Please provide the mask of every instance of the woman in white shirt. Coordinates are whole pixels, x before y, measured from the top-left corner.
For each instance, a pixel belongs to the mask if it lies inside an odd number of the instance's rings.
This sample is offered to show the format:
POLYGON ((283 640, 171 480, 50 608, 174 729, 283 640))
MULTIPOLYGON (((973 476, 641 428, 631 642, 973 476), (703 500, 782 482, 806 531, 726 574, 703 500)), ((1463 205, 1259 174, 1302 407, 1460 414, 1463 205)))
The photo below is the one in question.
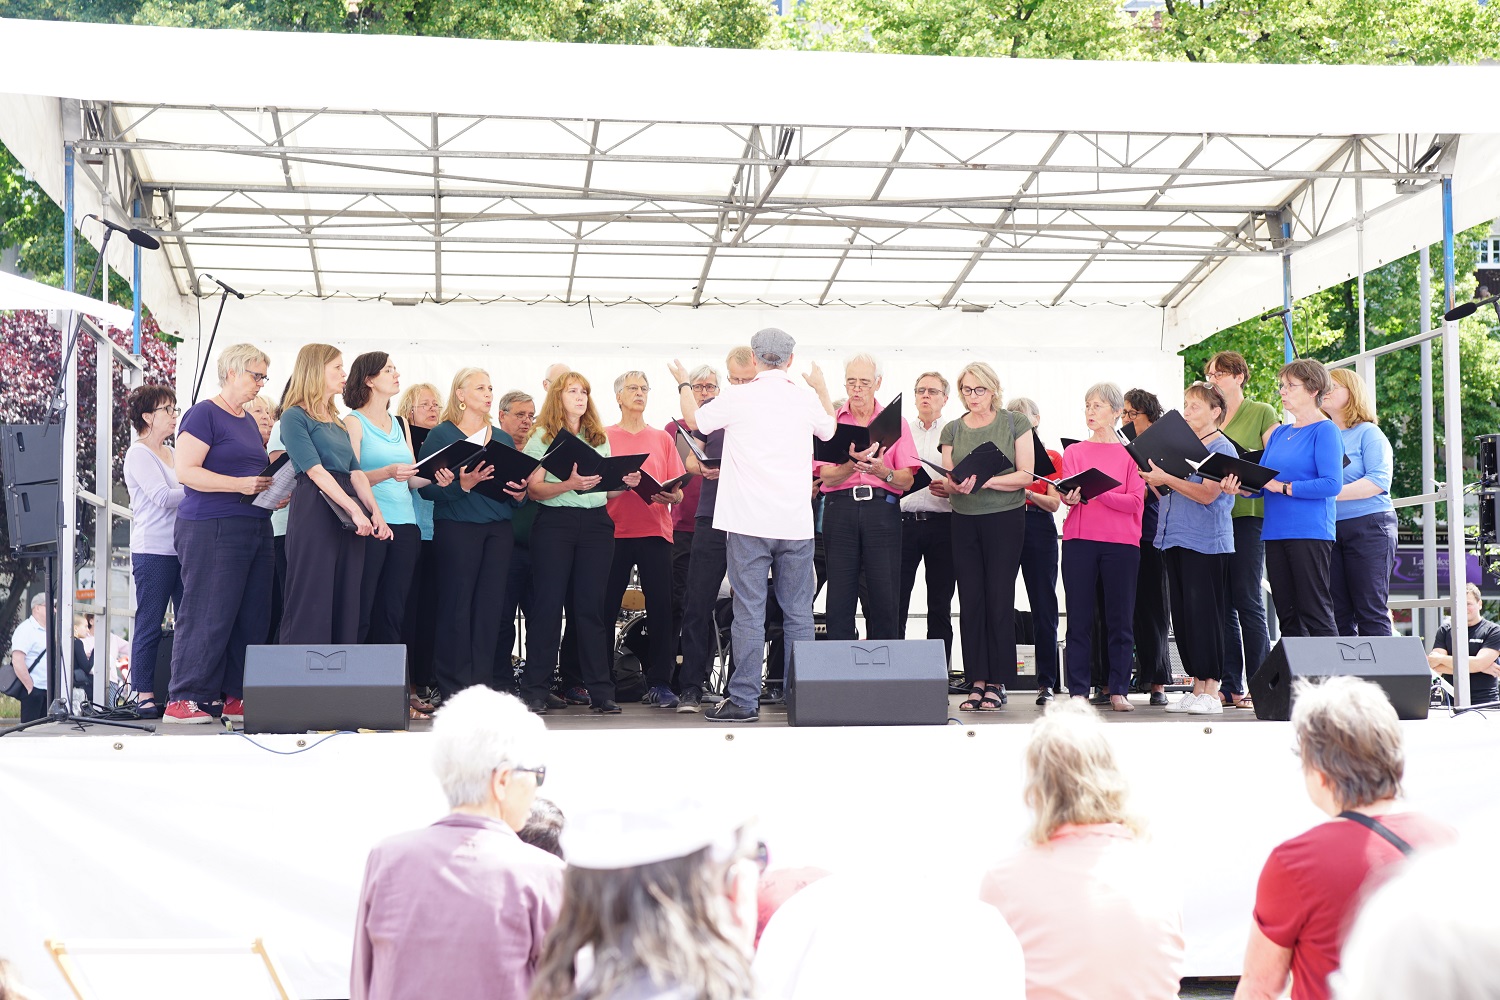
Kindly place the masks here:
POLYGON ((163 385, 146 385, 133 390, 127 401, 128 416, 138 436, 124 457, 124 477, 131 503, 130 546, 137 602, 130 661, 130 684, 136 695, 136 713, 143 718, 160 718, 162 711, 154 696, 154 674, 165 612, 169 599, 174 609, 180 608, 183 590, 180 567, 174 543, 176 512, 185 495, 176 475, 174 449, 164 442, 175 432, 178 410, 174 388, 163 385))

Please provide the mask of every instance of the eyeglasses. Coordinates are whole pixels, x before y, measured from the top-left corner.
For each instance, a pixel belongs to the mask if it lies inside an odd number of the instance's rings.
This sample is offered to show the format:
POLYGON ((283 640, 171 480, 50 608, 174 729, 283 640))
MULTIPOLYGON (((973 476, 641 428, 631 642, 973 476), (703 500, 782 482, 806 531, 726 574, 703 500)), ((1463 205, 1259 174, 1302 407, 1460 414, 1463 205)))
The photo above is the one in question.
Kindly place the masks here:
POLYGON ((525 773, 531 773, 535 775, 535 785, 539 788, 544 785, 547 771, 546 765, 532 767, 517 765, 511 768, 512 772, 525 773))
POLYGON ((1205 371, 1204 378, 1211 381, 1229 377, 1229 373, 1215 370, 1211 371, 1205 371))
POLYGON ((1126 409, 1122 411, 1122 415, 1124 418, 1132 420, 1140 414, 1140 411, 1132 409, 1126 409))
POLYGON ((1290 391, 1293 389, 1300 389, 1304 388, 1303 384, 1294 382, 1287 381, 1279 383, 1279 391, 1284 392, 1290 391))
POLYGON ((731 376, 729 379, 731 385, 743 385, 748 384, 754 380, 753 378, 738 378, 731 376))
POLYGON ((764 874, 768 868, 770 859, 768 846, 764 840, 758 840, 754 847, 754 851, 748 858, 754 861, 760 873, 764 874))
POLYGON ((1106 412, 1111 412, 1111 408, 1106 403, 1095 400, 1086 402, 1085 409, 1085 413, 1106 412))
POLYGON ((636 392, 649 393, 650 389, 650 385, 632 384, 627 384, 622 387, 622 392, 627 393, 632 393, 636 392))
POLYGON ((182 411, 175 405, 166 405, 157 408, 150 412, 167 412, 175 416, 182 411))
POLYGON ((869 379, 863 379, 847 378, 845 382, 846 387, 852 390, 866 391, 874 387, 874 381, 869 379))
POLYGON ((946 395, 945 391, 939 388, 930 388, 920 387, 915 390, 915 394, 919 396, 941 396, 946 395))
POLYGON ((535 421, 535 413, 529 411, 513 412, 506 410, 506 415, 523 422, 535 421))
POLYGON ((703 393, 717 393, 719 390, 719 385, 712 383, 694 383, 689 386, 694 392, 703 393))
POLYGON ((960 387, 960 390, 963 395, 973 397, 983 397, 991 391, 986 387, 982 386, 970 386, 968 387, 960 387))
POLYGON ((254 380, 257 385, 264 385, 268 379, 268 373, 246 370, 242 373, 248 375, 254 380))

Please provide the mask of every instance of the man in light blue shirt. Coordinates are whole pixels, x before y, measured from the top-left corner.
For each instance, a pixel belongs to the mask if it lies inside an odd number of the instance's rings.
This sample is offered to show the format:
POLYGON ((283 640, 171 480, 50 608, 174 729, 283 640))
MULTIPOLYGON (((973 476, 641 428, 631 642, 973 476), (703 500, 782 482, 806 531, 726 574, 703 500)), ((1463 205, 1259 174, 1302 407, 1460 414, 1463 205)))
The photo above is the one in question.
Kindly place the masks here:
POLYGON ((42 718, 47 712, 47 666, 46 653, 47 645, 45 624, 46 608, 46 594, 36 594, 31 601, 31 615, 20 623, 14 632, 10 647, 11 668, 24 689, 20 697, 22 723, 42 718))

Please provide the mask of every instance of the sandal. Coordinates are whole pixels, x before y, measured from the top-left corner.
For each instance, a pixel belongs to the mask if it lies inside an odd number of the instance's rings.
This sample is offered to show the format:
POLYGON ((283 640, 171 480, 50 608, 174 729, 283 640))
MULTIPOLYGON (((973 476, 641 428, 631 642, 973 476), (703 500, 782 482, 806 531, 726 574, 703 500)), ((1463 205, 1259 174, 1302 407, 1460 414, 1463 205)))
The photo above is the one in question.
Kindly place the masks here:
POLYGON ((976 684, 970 691, 969 697, 959 704, 959 712, 977 712, 983 710, 982 706, 986 692, 984 688, 976 684))
POLYGON ((408 697, 413 719, 424 718, 429 718, 436 708, 434 704, 414 692, 408 697))
POLYGON ((415 698, 409 710, 409 717, 411 721, 429 721, 433 718, 430 713, 420 710, 417 706, 415 698))
POLYGON ((1004 690, 994 685, 984 690, 978 710, 988 712, 999 711, 1007 701, 1004 690))
POLYGON ((155 702, 154 698, 139 699, 127 707, 138 719, 160 719, 163 713, 161 707, 155 702))

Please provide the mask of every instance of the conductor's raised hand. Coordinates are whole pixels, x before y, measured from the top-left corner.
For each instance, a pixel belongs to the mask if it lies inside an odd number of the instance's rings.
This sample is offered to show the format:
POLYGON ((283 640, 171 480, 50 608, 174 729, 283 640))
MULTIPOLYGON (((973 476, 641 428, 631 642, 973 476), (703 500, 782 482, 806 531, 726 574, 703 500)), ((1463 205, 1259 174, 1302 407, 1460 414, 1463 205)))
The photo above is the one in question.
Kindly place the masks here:
POLYGON ((450 469, 444 468, 439 468, 434 475, 434 482, 441 487, 446 487, 452 484, 455 478, 453 473, 450 469))
POLYGON ((459 480, 461 488, 465 493, 470 492, 477 484, 490 480, 493 476, 495 466, 481 461, 478 465, 471 469, 466 467, 460 469, 459 480))
POLYGON ((811 365, 809 372, 802 376, 807 385, 817 391, 826 391, 826 379, 819 365, 814 361, 811 365))
POLYGON ((667 365, 673 380, 673 384, 679 386, 689 381, 688 376, 688 371, 680 360, 675 359, 667 365))
POLYGON ((977 485, 977 475, 972 475, 960 482, 952 482, 951 490, 956 493, 966 495, 971 494, 975 489, 977 485))

